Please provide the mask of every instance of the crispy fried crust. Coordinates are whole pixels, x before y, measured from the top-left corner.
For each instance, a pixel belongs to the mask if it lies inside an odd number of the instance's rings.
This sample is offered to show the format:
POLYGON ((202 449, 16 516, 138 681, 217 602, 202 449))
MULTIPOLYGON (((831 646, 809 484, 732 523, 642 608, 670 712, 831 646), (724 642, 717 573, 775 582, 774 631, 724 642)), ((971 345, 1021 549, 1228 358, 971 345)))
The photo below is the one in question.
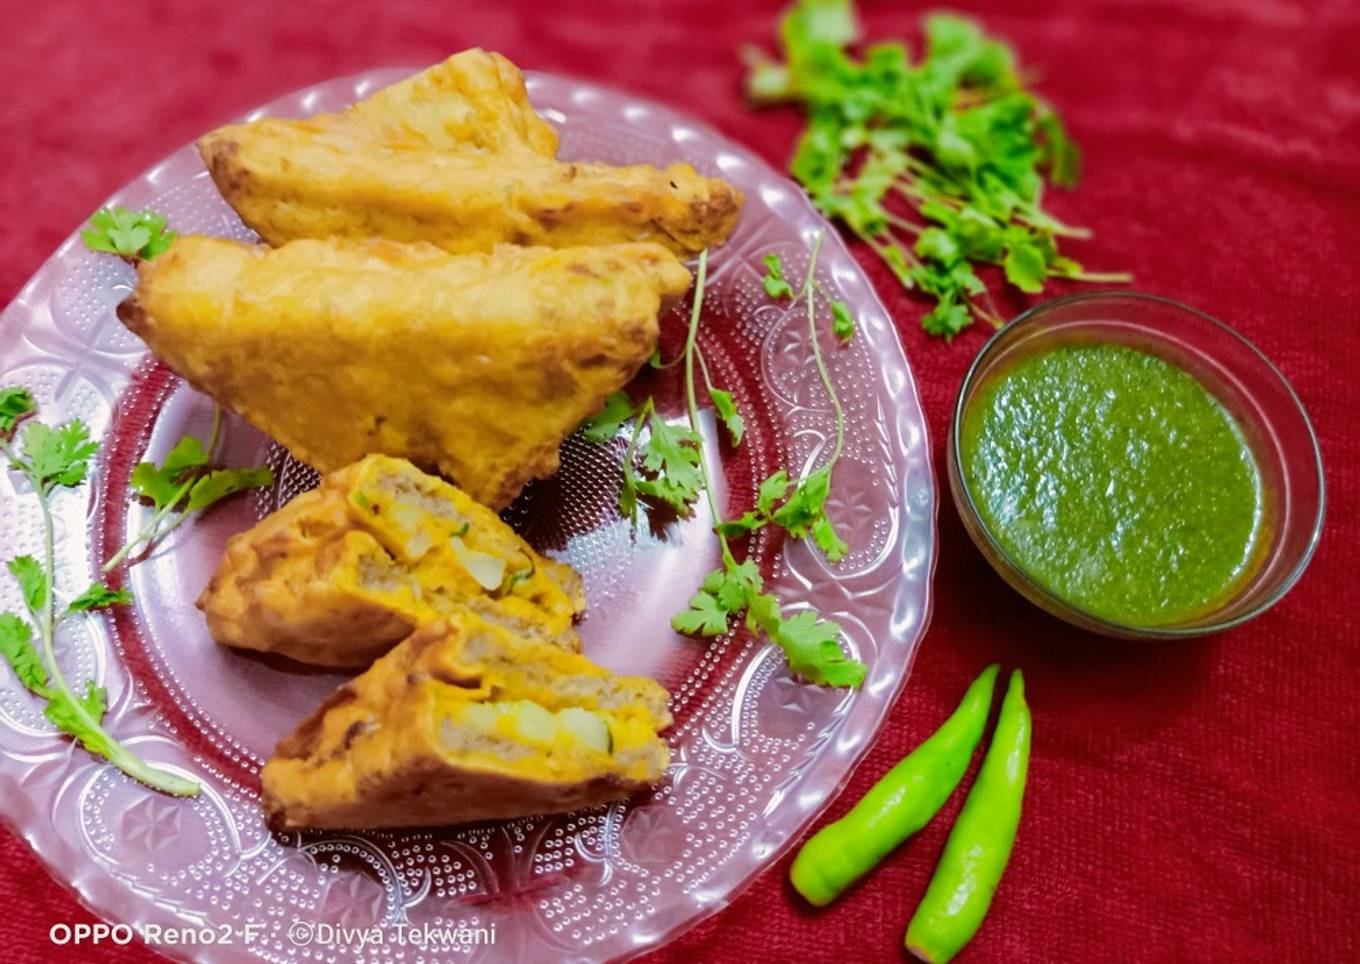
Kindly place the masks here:
POLYGON ((555 247, 651 240, 684 255, 724 242, 736 223, 743 198, 723 180, 703 177, 686 163, 661 168, 561 162, 555 159, 557 135, 529 106, 521 72, 502 56, 467 50, 342 112, 301 120, 268 119, 223 127, 204 136, 197 145, 215 184, 244 221, 272 245, 300 238, 381 236, 400 241, 428 241, 454 253, 491 250, 498 243, 555 247))
POLYGON ((580 656, 518 640, 471 617, 424 626, 363 674, 340 688, 281 742, 261 773, 265 817, 271 829, 392 827, 452 824, 572 810, 625 797, 654 785, 665 771, 670 754, 656 733, 670 725, 666 691, 649 679, 613 675, 580 656), (524 747, 516 761, 456 746, 468 738, 447 723, 449 707, 463 701, 490 701, 527 697, 553 711, 571 705, 610 715, 615 742, 608 755, 564 748, 545 754, 524 747), (519 670, 520 665, 542 669, 553 685, 545 689, 519 670))
POLYGON ((366 667, 421 624, 466 611, 532 639, 576 652, 581 647, 572 622, 585 605, 581 578, 572 568, 539 555, 494 514, 442 480, 424 474, 404 460, 372 456, 323 478, 320 488, 299 496, 249 530, 231 537, 220 565, 197 601, 215 641, 231 647, 278 653, 306 663, 340 667, 366 667), (468 573, 449 542, 455 532, 466 546, 506 562, 504 588, 488 590, 468 573))
POLYGON ((650 243, 562 249, 501 247, 491 254, 453 256, 433 246, 386 242, 296 241, 275 250, 221 239, 182 235, 162 256, 139 265, 138 288, 118 309, 120 319, 175 371, 322 471, 333 471, 374 452, 403 457, 446 475, 483 504, 499 510, 509 504, 527 482, 556 472, 560 441, 638 371, 656 345, 658 313, 689 286, 689 272, 666 250, 650 243))

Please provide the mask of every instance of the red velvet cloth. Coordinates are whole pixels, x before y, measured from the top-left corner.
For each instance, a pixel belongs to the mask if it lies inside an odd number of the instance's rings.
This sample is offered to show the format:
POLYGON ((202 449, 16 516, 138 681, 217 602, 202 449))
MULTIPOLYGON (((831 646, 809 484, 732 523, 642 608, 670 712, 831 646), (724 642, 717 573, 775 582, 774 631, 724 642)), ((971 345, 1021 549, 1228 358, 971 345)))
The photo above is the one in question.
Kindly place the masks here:
MULTIPOLYGON (((973 675, 991 659, 1025 667, 1036 727, 1030 786, 1016 851, 986 922, 962 960, 1351 961, 1360 959, 1360 675, 1355 608, 1358 436, 1355 427, 1360 288, 1360 6, 1340 0, 1034 0, 969 4, 990 28, 1015 42, 1087 152, 1086 180, 1075 193, 1051 196, 1056 214, 1097 234, 1071 251, 1095 269, 1133 269, 1138 288, 1187 301, 1237 326, 1283 368, 1305 402, 1322 439, 1330 493, 1327 531, 1310 572, 1278 607, 1244 628, 1192 643, 1135 646, 1091 637, 1046 617, 1001 584, 966 538, 940 476, 939 560, 933 623, 897 708, 829 816, 835 816, 943 719, 973 675)), ((9 82, 0 106, 0 303, 7 302, 62 238, 118 186, 202 131, 298 86, 382 63, 426 64, 472 44, 502 51, 524 67, 588 76, 683 108, 782 165, 800 123, 792 112, 748 112, 739 97, 738 44, 770 41, 778 4, 704 0, 556 0, 552 4, 385 2, 66 3, 4 3, 0 44, 9 82)), ((832 909, 812 914, 786 888, 787 856, 728 908, 655 956, 654 961, 898 960, 903 928, 926 885, 958 800, 832 909)), ((51 923, 91 919, 14 837, 0 838, 0 899, 5 959, 22 963, 63 956, 47 939, 51 923)), ((930 421, 938 467, 950 408, 963 371, 988 332, 977 326, 949 346, 919 331, 922 310, 861 247, 859 254, 899 324, 930 421)), ((889 2, 863 4, 870 37, 911 36, 921 7, 889 2)), ((146 961, 153 953, 138 947, 64 953, 81 960, 146 961)))

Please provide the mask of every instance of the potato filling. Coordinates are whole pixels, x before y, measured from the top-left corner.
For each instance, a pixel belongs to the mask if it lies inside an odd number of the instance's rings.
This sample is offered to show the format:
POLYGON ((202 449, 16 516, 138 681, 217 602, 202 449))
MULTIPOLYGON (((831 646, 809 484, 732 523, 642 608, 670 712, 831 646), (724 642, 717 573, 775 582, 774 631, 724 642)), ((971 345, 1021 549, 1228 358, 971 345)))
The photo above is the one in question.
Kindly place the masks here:
POLYGON ((585 748, 608 756, 613 750, 613 741, 608 721, 603 715, 578 707, 570 707, 554 712, 531 700, 508 700, 493 702, 462 702, 449 708, 447 723, 483 734, 535 745, 547 749, 585 748))

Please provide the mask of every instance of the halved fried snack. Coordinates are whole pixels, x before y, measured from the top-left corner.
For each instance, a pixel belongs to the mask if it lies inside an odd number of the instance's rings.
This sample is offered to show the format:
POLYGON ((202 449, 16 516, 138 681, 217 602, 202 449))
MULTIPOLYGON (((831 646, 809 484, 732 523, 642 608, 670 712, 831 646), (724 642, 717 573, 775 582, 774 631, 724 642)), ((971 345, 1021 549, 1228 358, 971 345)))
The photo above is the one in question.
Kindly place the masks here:
POLYGON ((231 537, 220 566, 197 601, 214 639, 227 646, 279 653, 307 663, 341 667, 365 667, 422 624, 447 616, 471 611, 487 622, 534 641, 576 652, 581 647, 572 622, 585 603, 580 576, 570 567, 539 555, 494 513, 444 481, 421 472, 405 460, 374 455, 323 478, 320 488, 299 496, 249 530, 231 537))
POLYGON ((666 691, 650 679, 616 676, 579 655, 524 640, 470 615, 424 626, 358 677, 341 687, 279 745, 261 773, 265 817, 272 830, 444 825, 567 811, 625 797, 659 782, 669 762, 668 746, 656 734, 671 724, 666 691))
POLYGON ((300 238, 380 236, 399 241, 428 241, 454 253, 491 250, 498 243, 563 246, 652 240, 682 254, 723 243, 736 223, 742 195, 723 180, 702 177, 688 163, 659 168, 557 161, 557 133, 531 110, 520 71, 505 58, 476 49, 460 53, 343 111, 302 120, 266 119, 223 127, 204 136, 197 145, 215 184, 245 223, 272 245, 300 238))
POLYGON ((118 315, 172 369, 322 471, 332 471, 374 452, 403 457, 447 475, 477 500, 497 510, 508 505, 528 481, 555 473, 561 440, 636 373, 657 344, 657 314, 689 286, 690 274, 670 252, 654 244, 632 244, 562 249, 501 247, 491 254, 453 256, 431 245, 386 242, 296 241, 277 249, 212 238, 182 235, 157 259, 140 263, 137 291, 119 306, 118 315))

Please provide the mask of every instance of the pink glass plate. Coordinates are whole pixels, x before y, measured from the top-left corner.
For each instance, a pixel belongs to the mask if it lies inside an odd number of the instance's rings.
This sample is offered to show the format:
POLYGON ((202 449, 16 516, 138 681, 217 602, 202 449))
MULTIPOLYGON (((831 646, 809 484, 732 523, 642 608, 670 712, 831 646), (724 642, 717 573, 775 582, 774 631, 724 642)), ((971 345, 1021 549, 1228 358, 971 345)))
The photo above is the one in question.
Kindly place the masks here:
MULTIPOLYGON (((69 623, 58 641, 74 679, 94 678, 108 688, 110 728, 145 757, 204 781, 200 798, 180 801, 148 792, 55 735, 11 674, 0 672, 0 779, 6 819, 89 907, 111 921, 208 928, 219 943, 157 950, 204 961, 311 956, 343 962, 366 957, 357 942, 300 946, 308 926, 381 927, 390 946, 416 926, 494 928, 494 945, 405 948, 411 960, 600 960, 627 957, 661 943, 727 903, 786 848, 847 778, 904 682, 929 615, 936 497, 924 424, 910 371, 889 318, 855 261, 797 188, 750 153, 668 109, 581 82, 532 74, 532 102, 562 131, 562 156, 622 163, 686 161, 736 184, 747 196, 739 230, 712 259, 702 344, 717 381, 733 391, 747 419, 748 439, 734 450, 707 424, 708 458, 723 465, 721 503, 736 512, 750 501, 753 484, 782 464, 796 474, 824 460, 834 437, 834 417, 811 362, 805 313, 771 301, 761 289, 762 256, 778 253, 790 278, 802 276, 815 236, 826 230, 817 275, 829 298, 847 301, 860 330, 849 346, 834 345, 826 302, 817 303, 822 343, 848 417, 848 436, 827 510, 853 551, 834 568, 806 544, 761 538, 752 546, 774 590, 792 611, 809 605, 844 626, 843 641, 870 669, 858 692, 816 688, 793 680, 780 654, 742 631, 707 645, 673 634, 668 621, 718 559, 708 515, 632 531, 615 509, 622 446, 567 440, 560 475, 530 488, 506 516, 540 548, 574 565, 585 577, 590 609, 580 629, 588 655, 614 669, 656 676, 673 692, 672 765, 661 788, 645 798, 567 815, 444 830, 270 835, 260 821, 255 773, 277 740, 343 677, 228 651, 213 644, 193 603, 230 536, 313 484, 316 476, 243 421, 224 420, 224 462, 271 465, 279 478, 274 490, 238 497, 184 526, 127 576, 138 605, 116 616, 69 623)), ((127 264, 86 250, 73 234, 0 316, 2 383, 30 386, 49 421, 79 416, 104 443, 91 485, 57 500, 58 583, 67 592, 87 585, 100 560, 144 522, 147 510, 128 498, 127 479, 136 460, 161 457, 182 433, 206 434, 213 405, 153 361, 113 315, 134 280, 127 264)), ((180 231, 250 238, 187 146, 118 193, 109 203, 156 208, 180 231)), ((384 68, 289 94, 249 116, 300 116, 338 108, 410 73, 384 68)), ((8 476, 0 484, 0 552, 5 558, 38 548, 37 503, 8 476)), ((674 390, 674 373, 649 376, 659 398, 674 390)), ((0 607, 18 608, 17 589, 2 580, 0 607)), ((671 346, 687 305, 662 322, 671 346)))

